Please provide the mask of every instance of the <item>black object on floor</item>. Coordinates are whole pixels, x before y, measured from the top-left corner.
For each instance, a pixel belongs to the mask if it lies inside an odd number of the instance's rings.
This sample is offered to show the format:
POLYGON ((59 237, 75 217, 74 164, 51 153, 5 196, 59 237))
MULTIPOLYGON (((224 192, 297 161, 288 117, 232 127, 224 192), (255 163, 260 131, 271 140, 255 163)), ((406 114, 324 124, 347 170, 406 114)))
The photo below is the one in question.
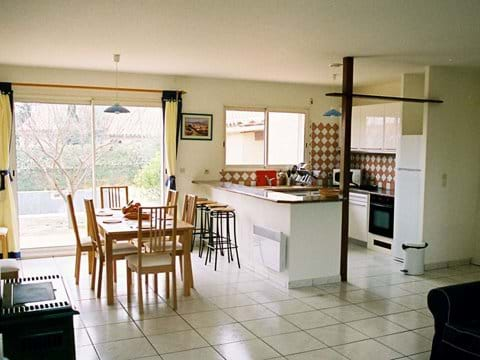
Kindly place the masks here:
POLYGON ((480 308, 479 304, 480 294, 480 282, 473 282, 432 289, 428 295, 428 306, 434 317, 435 323, 435 332, 432 345, 431 360, 461 360, 480 359, 480 308))
POLYGON ((3 280, 0 285, 2 293, 0 315, 0 331, 3 335, 4 354, 11 360, 40 360, 75 359, 75 347, 73 323, 73 315, 79 314, 72 307, 62 279, 59 275, 49 275, 3 280))

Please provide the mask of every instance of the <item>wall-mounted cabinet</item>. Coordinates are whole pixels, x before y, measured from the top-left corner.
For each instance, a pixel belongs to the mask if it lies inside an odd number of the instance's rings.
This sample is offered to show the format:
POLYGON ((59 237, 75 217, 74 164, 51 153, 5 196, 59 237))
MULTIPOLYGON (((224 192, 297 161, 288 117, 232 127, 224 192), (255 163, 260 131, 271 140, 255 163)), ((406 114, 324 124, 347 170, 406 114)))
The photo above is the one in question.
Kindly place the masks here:
POLYGON ((401 130, 400 126, 401 112, 401 103, 388 103, 386 104, 381 104, 358 106, 353 107, 352 112, 352 121, 351 150, 370 152, 385 152, 392 153, 396 151, 398 140, 401 130))

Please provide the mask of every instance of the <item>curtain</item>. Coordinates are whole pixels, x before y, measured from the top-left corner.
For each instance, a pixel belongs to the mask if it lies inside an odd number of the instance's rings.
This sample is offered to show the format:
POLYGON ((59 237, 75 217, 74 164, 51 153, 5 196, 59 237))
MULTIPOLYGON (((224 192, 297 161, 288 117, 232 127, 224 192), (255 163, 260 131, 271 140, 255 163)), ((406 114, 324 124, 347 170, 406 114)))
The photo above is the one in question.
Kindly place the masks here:
POLYGON ((179 137, 181 125, 181 119, 182 103, 181 92, 173 91, 164 91, 162 94, 162 100, 164 123, 164 143, 167 179, 166 185, 168 189, 176 190, 176 181, 175 176, 179 137))
POLYGON ((13 180, 13 175, 10 169, 10 152, 13 140, 11 137, 13 124, 12 111, 12 99, 11 90, 7 94, 3 89, 0 95, 0 227, 4 227, 8 228, 8 236, 7 234, 9 253, 9 257, 19 257, 19 229, 16 205, 12 184, 13 180))

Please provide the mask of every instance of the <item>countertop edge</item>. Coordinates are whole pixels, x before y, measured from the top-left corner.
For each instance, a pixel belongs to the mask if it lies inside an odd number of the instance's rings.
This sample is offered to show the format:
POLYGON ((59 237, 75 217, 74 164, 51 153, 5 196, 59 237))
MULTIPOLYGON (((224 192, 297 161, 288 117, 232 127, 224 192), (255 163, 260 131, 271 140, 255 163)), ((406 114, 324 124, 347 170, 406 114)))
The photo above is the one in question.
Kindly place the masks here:
MULTIPOLYGON (((213 188, 247 196, 254 197, 259 199, 277 203, 288 204, 306 204, 310 203, 333 202, 340 202, 343 200, 341 197, 337 198, 333 198, 313 199, 310 200, 306 199, 293 200, 285 199, 278 199, 268 198, 264 196, 252 193, 246 191, 242 191, 242 187, 245 185, 241 185, 211 180, 213 181, 205 180, 193 180, 192 183, 198 185, 204 185, 209 186, 213 188), (232 184, 229 186, 220 186, 223 184, 232 184)), ((265 188, 264 191, 269 191, 274 192, 273 190, 265 188)), ((289 193, 283 193, 277 192, 282 195, 286 195, 289 193)), ((293 197, 295 195, 288 195, 293 197)))

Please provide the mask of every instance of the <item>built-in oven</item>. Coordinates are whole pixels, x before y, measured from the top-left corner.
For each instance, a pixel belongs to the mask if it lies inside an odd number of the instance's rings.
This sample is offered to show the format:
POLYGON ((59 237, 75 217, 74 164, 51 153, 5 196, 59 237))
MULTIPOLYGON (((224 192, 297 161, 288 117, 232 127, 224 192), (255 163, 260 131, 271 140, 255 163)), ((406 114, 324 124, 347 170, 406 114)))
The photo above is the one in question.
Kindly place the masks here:
POLYGON ((394 218, 394 197, 372 194, 370 196, 369 228, 369 233, 385 237, 391 239, 393 238, 394 218))

